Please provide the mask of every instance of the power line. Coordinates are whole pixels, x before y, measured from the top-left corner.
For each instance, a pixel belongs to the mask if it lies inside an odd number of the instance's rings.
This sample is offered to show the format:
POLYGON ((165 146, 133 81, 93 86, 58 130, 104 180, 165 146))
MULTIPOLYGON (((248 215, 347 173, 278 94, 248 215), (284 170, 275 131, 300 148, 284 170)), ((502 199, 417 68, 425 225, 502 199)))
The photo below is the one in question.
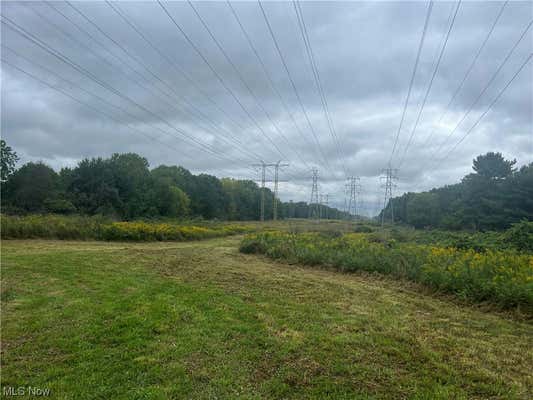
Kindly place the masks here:
MULTIPOLYGON (((113 65, 100 55, 97 54, 78 40, 74 38, 70 34, 59 27, 32 7, 27 6, 27 8, 38 15, 42 19, 59 31, 68 38, 78 45, 83 47, 90 51, 95 57, 105 62, 113 69, 113 65)), ((153 93, 151 88, 147 87, 141 83, 131 78, 123 71, 126 78, 135 84, 153 93)), ((206 119, 210 122, 207 116, 202 113, 185 99, 179 96, 179 99, 187 104, 206 119)), ((157 97, 171 107, 183 114, 183 111, 177 107, 174 103, 171 103, 157 95, 157 97)), ((120 58, 117 58, 122 64, 131 69, 144 79, 147 80, 141 74, 120 58)), ((241 153, 247 157, 253 158, 255 156, 250 151, 251 156, 243 151, 238 145, 236 149, 241 153)), ((221 139, 228 145, 233 146, 225 137, 219 137, 221 139)), ((167 93, 157 88, 162 93, 170 99, 173 100, 167 93)), ((213 136, 218 137, 212 130, 209 129, 213 136)), ((248 161, 241 159, 241 161, 247 165, 248 161)), ((195 121, 195 125, 202 129, 199 125, 195 121)), ((106 47, 100 43, 101 47, 106 47)), ((52 9, 57 11, 53 6, 52 9)))
MULTIPOLYGON (((152 141, 157 142, 164 146, 166 148, 170 148, 182 156, 194 160, 194 158, 178 149, 172 145, 164 142, 155 137, 151 136, 132 125, 124 122, 110 114, 95 107, 79 99, 54 85, 49 84, 49 83, 33 74, 17 66, 2 58, 2 63, 10 67, 31 78, 52 90, 56 91, 99 114, 103 115, 112 120, 121 124, 125 124, 127 127, 152 141)), ((102 101, 106 101, 100 97, 93 94, 92 95, 98 98, 102 101)), ((71 82, 63 79, 65 81, 74 86, 78 86, 71 82)), ((90 94, 92 93, 83 90, 90 94)), ((3 45, 4 47, 8 48, 7 46, 3 45)), ((9 48, 9 50, 14 51, 9 48)))
POLYGON ((280 48, 277 40, 267 16, 265 11, 260 0, 258 0, 258 4, 260 8, 269 32, 282 63, 285 71, 288 77, 301 109, 304 115, 311 132, 315 140, 318 149, 320 154, 325 161, 325 165, 331 172, 331 168, 327 159, 323 151, 315 131, 311 123, 298 91, 291 75, 280 48))
POLYGON ((1 15, 2 23, 12 30, 38 46, 56 58, 70 66, 74 69, 95 82, 99 85, 110 91, 119 97, 131 103, 148 114, 161 121, 182 136, 188 139, 197 145, 200 149, 216 156, 219 158, 226 159, 225 155, 211 148, 197 139, 189 135, 183 131, 177 128, 166 120, 142 105, 136 102, 113 87, 101 80, 92 73, 48 45, 21 27, 9 18, 3 15, 1 15))
POLYGON ((507 83, 500 91, 487 108, 478 118, 472 126, 467 131, 462 137, 450 150, 446 155, 439 160, 437 166, 441 164, 443 160, 447 158, 471 133, 476 127, 484 116, 489 112, 494 105, 499 99, 514 80, 517 77, 533 56, 531 53, 520 66, 513 76, 507 83))
MULTIPOLYGON (((303 133, 296 121, 293 114, 289 109, 285 101, 274 83, 272 78, 262 58, 254 45, 252 40, 250 36, 241 21, 236 11, 232 5, 230 1, 226 1, 226 2, 238 24, 245 38, 253 52, 260 65, 262 70, 267 78, 269 84, 273 91, 279 99, 284 109, 289 116, 295 128, 303 140, 312 146, 312 143, 308 141, 307 137, 303 133)), ((309 167, 307 163, 304 164, 309 167)))
POLYGON ((407 95, 405 100, 401 118, 390 157, 389 158, 389 165, 392 161, 392 159, 396 150, 400 134, 403 124, 412 89, 415 77, 418 67, 421 53, 425 39, 426 34, 433 6, 433 0, 430 0, 427 11, 424 25, 421 37, 418 48, 414 67, 412 72, 407 95))
POLYGON ((188 3, 199 20, 219 50, 235 72, 239 79, 250 95, 254 100, 256 104, 266 116, 269 121, 277 132, 285 141, 289 147, 305 165, 305 162, 299 152, 291 144, 273 120, 270 115, 253 92, 240 71, 235 64, 224 48, 216 38, 207 24, 191 1, 189 0, 188 3))
POLYGON ((508 61, 532 25, 533 21, 532 19, 527 25, 518 39, 513 45, 512 47, 482 90, 456 125, 451 131, 438 148, 437 150, 432 153, 431 159, 435 160, 435 157, 440 151, 448 140, 457 130, 462 123, 468 116, 473 109, 496 78, 499 73, 508 61))
MULTIPOLYGON (((150 126, 137 116, 131 113, 125 109, 90 91, 85 89, 78 84, 72 81, 60 76, 52 70, 35 61, 33 61, 18 52, 12 48, 2 43, 1 46, 14 54, 28 63, 37 67, 45 71, 56 79, 61 82, 65 82, 68 86, 73 87, 90 96, 94 97, 103 103, 118 110, 132 119, 137 120, 142 124, 150 126)), ((26 71, 22 70, 20 71, 42 83, 46 83, 26 71)), ((98 110, 98 111, 122 124, 125 122, 119 121, 116 117, 112 117, 108 114, 98 110)), ((156 125, 153 125, 154 128, 164 134, 168 135, 168 133, 156 125)), ((129 123, 126 123, 127 126, 140 132, 140 130, 134 127, 131 127, 129 123)), ((185 155, 190 159, 195 160, 188 155, 185 155)), ((87 105, 89 107, 94 109, 94 107, 87 105)), ((74 96, 67 95, 72 98, 74 96)))
POLYGON ((441 115, 431 132, 425 140, 424 147, 427 146, 433 135, 437 127, 442 121, 447 114, 451 106, 454 102, 465 83, 487 43, 491 36, 509 0, 506 0, 502 5, 498 13, 481 45, 478 49, 472 61, 467 69, 465 74, 456 90, 454 92, 444 111, 441 115))
POLYGON ((312 71, 315 83, 321 99, 322 106, 327 122, 327 124, 339 157, 342 163, 342 166, 345 176, 347 176, 346 166, 344 161, 346 157, 342 153, 340 149, 339 139, 336 133, 330 113, 326 97, 323 88, 313 50, 307 30, 302 10, 300 6, 300 1, 292 1, 298 23, 312 71))
MULTIPOLYGON (((251 150, 246 149, 242 142, 228 130, 212 121, 210 118, 197 107, 185 98, 179 95, 179 99, 186 103, 191 108, 203 119, 216 129, 222 130, 227 136, 231 140, 236 143, 238 150, 244 154, 244 150, 249 153, 247 156, 253 158, 259 157, 259 155, 251 150)), ((150 47, 179 73, 187 78, 186 74, 182 69, 178 67, 160 50, 136 27, 134 23, 129 20, 125 14, 121 11, 117 5, 113 5, 110 1, 106 0, 106 3, 130 26, 150 47)))
MULTIPOLYGON (((65 2, 80 15, 82 16, 82 18, 94 27, 103 35, 120 49, 121 49, 123 53, 143 67, 151 76, 164 86, 179 99, 188 103, 188 101, 182 99, 179 93, 175 89, 162 79, 155 73, 141 60, 130 52, 108 34, 97 24, 79 9, 77 8, 68 1, 65 2)), ((211 121, 208 117, 196 108, 189 103, 189 106, 194 109, 198 113, 208 120, 211 121)), ((121 16, 116 10, 111 3, 107 1, 107 4, 121 16)), ((246 163, 249 161, 243 161, 246 163)))
POLYGON ((165 13, 190 45, 200 57, 213 73, 218 80, 224 88, 231 96, 248 117, 258 129, 265 138, 273 145, 276 150, 283 158, 287 158, 272 139, 266 133, 263 129, 257 122, 255 119, 245 107, 235 94, 207 59, 203 53, 195 44, 186 33, 183 29, 177 22, 160 0, 156 0, 165 13))
POLYGON ((431 89, 442 59, 445 50, 458 13, 461 4, 461 0, 458 0, 453 17, 448 30, 438 58, 430 80, 429 84, 425 93, 422 104, 420 108, 414 125, 410 136, 399 164, 397 168, 401 168, 417 128, 423 111, 431 89))
MULTIPOLYGON (((119 57, 113 53, 108 50, 105 45, 96 38, 89 32, 81 27, 75 22, 67 15, 53 5, 54 3, 44 2, 71 23, 77 29, 88 36, 108 53, 120 62, 124 64, 131 69, 137 74, 144 80, 146 81, 146 78, 137 71, 130 66, 119 57)), ((195 83, 184 70, 178 70, 182 72, 184 77, 214 106, 231 122, 239 129, 244 130, 243 126, 239 124, 214 101, 204 90, 195 83)), ((119 8, 116 4, 115 8, 119 8)), ((175 69, 178 67, 174 65, 175 69)), ((126 15, 123 13, 124 17, 126 15)))

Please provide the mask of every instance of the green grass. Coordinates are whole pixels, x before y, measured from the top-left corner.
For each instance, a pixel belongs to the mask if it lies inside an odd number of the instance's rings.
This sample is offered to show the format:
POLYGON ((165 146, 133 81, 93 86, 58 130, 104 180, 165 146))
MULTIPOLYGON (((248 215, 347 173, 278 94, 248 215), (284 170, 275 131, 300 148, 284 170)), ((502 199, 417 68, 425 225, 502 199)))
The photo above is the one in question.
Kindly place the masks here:
POLYGON ((161 399, 172 398, 196 399, 329 398, 354 399, 443 399, 532 398, 533 328, 531 324, 426 295, 405 283, 381 278, 280 264, 262 257, 238 253, 238 237, 193 242, 133 243, 31 241, 2 241, 2 385, 49 387, 53 398, 161 399))

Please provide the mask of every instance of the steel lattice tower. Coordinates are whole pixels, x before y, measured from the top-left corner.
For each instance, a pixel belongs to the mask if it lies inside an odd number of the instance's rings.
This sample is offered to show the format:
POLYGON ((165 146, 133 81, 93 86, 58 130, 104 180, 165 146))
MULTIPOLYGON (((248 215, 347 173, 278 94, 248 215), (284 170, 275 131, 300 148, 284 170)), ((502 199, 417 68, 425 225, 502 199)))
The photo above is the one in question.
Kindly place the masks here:
POLYGON ((331 194, 320 194, 319 197, 320 197, 319 210, 319 217, 322 218, 328 219, 329 215, 328 210, 330 195, 331 194), (325 206, 326 208, 323 207, 325 206))
POLYGON ((383 227, 385 221, 386 208, 389 201, 390 203, 390 207, 391 223, 394 223, 394 212, 393 205, 391 201, 393 196, 393 189, 397 187, 394 181, 398 179, 397 175, 398 169, 393 169, 389 163, 388 167, 382 171, 382 175, 384 175, 380 178, 386 182, 382 186, 385 190, 384 200, 382 213, 381 218, 381 224, 383 227))
POLYGON ((358 197, 361 191, 360 178, 353 176, 348 179, 348 183, 346 186, 347 190, 347 194, 350 196, 347 204, 347 213, 354 216, 355 219, 357 216, 358 197))
POLYGON ((314 168, 312 170, 312 185, 311 196, 309 206, 309 218, 320 220, 320 206, 318 188, 318 169, 314 168))

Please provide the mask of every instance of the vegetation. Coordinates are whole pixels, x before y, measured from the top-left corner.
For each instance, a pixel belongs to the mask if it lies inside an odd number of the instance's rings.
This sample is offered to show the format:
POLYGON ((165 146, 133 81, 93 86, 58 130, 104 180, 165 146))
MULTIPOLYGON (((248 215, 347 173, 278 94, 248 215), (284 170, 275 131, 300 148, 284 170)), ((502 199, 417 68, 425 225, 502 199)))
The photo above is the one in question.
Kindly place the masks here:
MULTIPOLYGON (((259 204, 261 189, 255 182, 248 180, 222 179, 206 174, 194 175, 183 167, 162 165, 150 171, 147 159, 133 153, 115 154, 109 159, 97 158, 81 160, 75 168, 64 168, 58 173, 45 164, 29 162, 15 171, 16 154, 2 141, 2 205, 4 213, 15 214, 41 213, 100 215, 119 220, 135 220, 141 218, 195 218, 233 220, 258 220, 260 212, 259 204)), ((278 208, 279 218, 307 218, 309 211, 307 203, 280 202, 278 208)), ((265 189, 266 218, 271 220, 274 197, 270 189, 265 189)), ((346 214, 329 207, 324 207, 324 214, 333 219, 343 218, 346 214)))
POLYGON ((402 282, 366 275, 342 274, 314 268, 300 268, 237 252, 237 237, 185 243, 139 243, 31 241, 4 241, 2 256, 2 386, 29 385, 51 389, 51 398, 114 398, 323 399, 330 398, 363 399, 531 399, 532 392, 533 338, 531 324, 466 306, 462 308, 442 298, 429 296, 402 282))
POLYGON ((143 222, 115 222, 102 217, 83 217, 48 215, 30 215, 28 216, 2 216, 2 228, 1 233, 2 239, 23 239, 42 238, 86 240, 141 241, 163 241, 168 240, 177 241, 196 240, 244 233, 250 231, 254 228, 231 224, 220 224, 208 226, 197 226, 188 224, 143 222))
POLYGON ((296 263, 334 267, 342 271, 364 271, 391 275, 397 278, 411 280, 441 291, 452 293, 462 298, 479 302, 489 302, 505 308, 518 308, 533 317, 533 255, 519 252, 515 250, 488 250, 481 252, 471 249, 448 248, 410 243, 398 243, 394 239, 382 240, 377 236, 361 234, 327 235, 316 233, 295 234, 276 232, 263 232, 247 236, 241 243, 240 250, 245 253, 261 253, 275 259, 281 259, 291 263, 296 263))
POLYGON ((5 182, 8 178, 15 170, 16 163, 19 159, 18 155, 13 150, 3 139, 0 139, 0 181, 5 182))
POLYGON ((516 161, 505 160, 501 154, 492 152, 477 157, 473 162, 473 168, 475 172, 464 177, 461 183, 450 185, 420 193, 407 193, 390 201, 384 211, 386 218, 390 218, 391 212, 393 207, 395 220, 420 228, 427 227, 460 230, 500 230, 509 228, 511 224, 524 220, 533 220, 533 163, 522 167, 519 171, 514 168, 516 161))

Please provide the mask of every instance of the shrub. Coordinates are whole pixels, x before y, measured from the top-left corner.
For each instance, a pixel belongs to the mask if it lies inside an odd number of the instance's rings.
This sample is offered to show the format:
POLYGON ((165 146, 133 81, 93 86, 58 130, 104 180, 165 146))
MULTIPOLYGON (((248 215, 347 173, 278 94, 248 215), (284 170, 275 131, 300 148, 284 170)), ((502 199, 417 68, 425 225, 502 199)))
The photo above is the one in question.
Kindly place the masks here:
POLYGON ((511 228, 510 228, 504 233, 503 238, 504 242, 521 251, 533 252, 533 222, 527 221, 522 221, 522 222, 513 224, 511 228))
POLYGON ((521 307, 533 315, 533 256, 512 250, 487 250, 482 253, 469 249, 448 248, 410 243, 398 243, 392 239, 376 242, 377 236, 358 234, 348 234, 338 238, 328 238, 318 234, 291 234, 275 232, 247 235, 241 244, 241 251, 251 253, 262 253, 272 258, 312 265, 332 266, 344 271, 365 271, 391 275, 397 278, 412 280, 433 288, 454 294, 462 298, 480 302, 490 302, 505 308, 521 307))
POLYGON ((62 239, 86 239, 116 241, 177 241, 196 240, 244 233, 250 231, 248 227, 237 225, 223 225, 204 227, 181 224, 138 222, 112 222, 108 219, 101 217, 71 217, 51 215, 9 216, 1 215, 1 238, 6 239, 24 239, 39 238, 62 239))
POLYGON ((90 217, 49 215, 11 216, 1 215, 1 235, 2 239, 23 239, 40 238, 63 239, 94 239, 98 236, 101 225, 110 221, 99 216, 90 217))
POLYGON ((370 226, 366 225, 356 225, 353 230, 353 232, 360 233, 369 233, 373 232, 373 230, 370 226))

